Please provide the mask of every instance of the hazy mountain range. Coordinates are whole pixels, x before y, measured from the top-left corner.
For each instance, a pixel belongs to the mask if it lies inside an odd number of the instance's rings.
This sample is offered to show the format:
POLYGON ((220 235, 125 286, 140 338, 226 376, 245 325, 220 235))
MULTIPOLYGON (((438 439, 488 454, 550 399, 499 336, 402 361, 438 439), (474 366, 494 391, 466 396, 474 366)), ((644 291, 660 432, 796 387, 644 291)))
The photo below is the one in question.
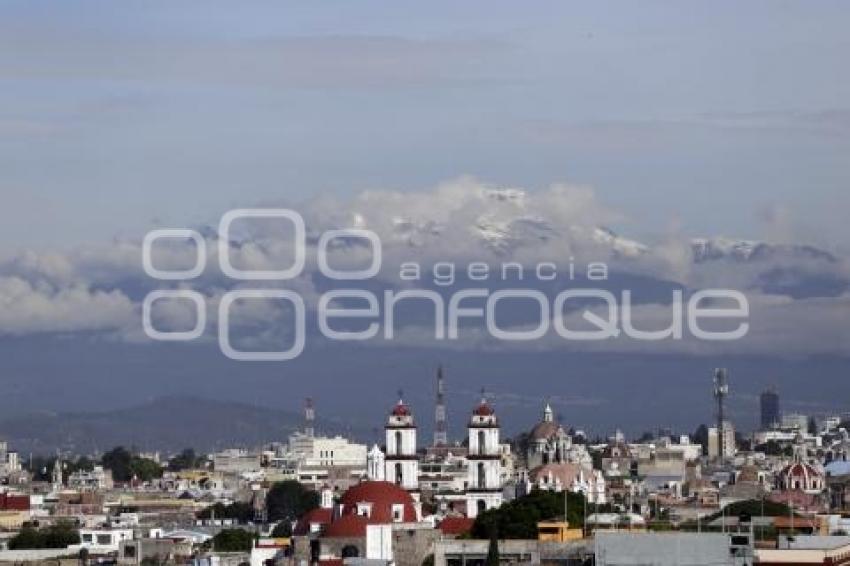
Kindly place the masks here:
MULTIPOLYGON (((0 430, 4 439, 24 457, 31 452, 37 454, 49 454, 57 450, 80 454, 101 453, 113 447, 121 445, 142 450, 172 453, 188 447, 204 453, 231 447, 255 447, 272 442, 285 442, 290 433, 303 428, 303 415, 243 403, 219 401, 188 396, 160 397, 132 407, 100 412, 41 412, 0 420, 0 430)), ((315 425, 326 433, 342 433, 363 437, 364 433, 330 420, 320 418, 315 425)))

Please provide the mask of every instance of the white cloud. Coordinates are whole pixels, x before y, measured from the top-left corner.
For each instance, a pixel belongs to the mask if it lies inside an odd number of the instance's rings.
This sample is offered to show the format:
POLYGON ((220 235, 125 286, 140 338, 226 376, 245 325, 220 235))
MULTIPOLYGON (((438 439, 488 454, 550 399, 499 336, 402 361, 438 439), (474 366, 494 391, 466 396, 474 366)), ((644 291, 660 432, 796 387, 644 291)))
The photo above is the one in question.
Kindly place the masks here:
POLYGON ((111 331, 133 324, 138 324, 134 304, 120 291, 97 291, 76 283, 58 290, 45 285, 35 285, 18 277, 0 277, 0 334, 19 335, 46 332, 94 331, 111 331))
MULTIPOLYGON (((384 254, 384 269, 372 285, 381 289, 414 285, 399 281, 398 264, 407 261, 418 261, 426 271, 435 261, 455 262, 461 271, 471 262, 518 262, 528 267, 545 260, 564 266, 573 261, 580 267, 587 261, 605 261, 612 267, 612 284, 619 273, 638 274, 654 279, 678 282, 691 289, 714 287, 738 289, 747 292, 752 310, 750 334, 736 343, 712 344, 690 340, 651 343, 620 339, 606 342, 571 344, 554 336, 522 345, 494 342, 480 329, 462 330, 463 341, 433 341, 433 328, 398 326, 393 344, 453 348, 579 349, 618 352, 711 353, 724 352, 802 355, 809 353, 849 353, 846 319, 850 306, 849 296, 816 296, 799 300, 762 293, 760 279, 772 269, 783 269, 793 277, 832 277, 839 281, 850 279, 846 260, 828 261, 813 255, 780 253, 758 262, 724 261, 694 263, 689 242, 676 227, 662 242, 647 246, 599 230, 622 220, 622 215, 601 203, 591 188, 559 184, 537 191, 494 186, 466 176, 425 190, 412 192, 381 190, 366 191, 348 200, 324 197, 293 207, 304 214, 308 232, 307 268, 299 278, 285 282, 228 281, 218 268, 216 231, 206 229, 207 271, 198 279, 177 284, 203 293, 207 303, 207 339, 214 339, 217 320, 217 307, 223 293, 232 288, 271 287, 291 289, 301 294, 309 311, 314 311, 321 291, 332 284, 316 276, 315 245, 323 230, 351 227, 367 228, 379 234, 384 254)), ((151 289, 176 285, 149 279, 142 270, 140 241, 119 241, 60 252, 26 252, 0 262, 0 333, 18 335, 40 332, 102 331, 134 341, 142 339, 138 310, 142 297, 151 289)), ((279 225, 260 223, 252 227, 249 238, 229 246, 233 263, 245 269, 277 269, 291 261, 291 237, 279 225)), ((156 263, 161 268, 180 269, 194 264, 194 245, 188 241, 173 241, 157 250, 156 263)), ((331 255, 331 264, 350 269, 362 266, 370 258, 367 248, 355 242, 341 242, 331 255)), ((235 310, 233 317, 248 326, 273 320, 281 314, 273 303, 258 301, 235 310)), ((183 305, 161 304, 159 322, 164 330, 190 326, 192 317, 183 305)), ((669 319, 669 307, 657 304, 635 306, 636 326, 659 326, 669 319)), ((425 272, 422 285, 432 281, 425 272)))

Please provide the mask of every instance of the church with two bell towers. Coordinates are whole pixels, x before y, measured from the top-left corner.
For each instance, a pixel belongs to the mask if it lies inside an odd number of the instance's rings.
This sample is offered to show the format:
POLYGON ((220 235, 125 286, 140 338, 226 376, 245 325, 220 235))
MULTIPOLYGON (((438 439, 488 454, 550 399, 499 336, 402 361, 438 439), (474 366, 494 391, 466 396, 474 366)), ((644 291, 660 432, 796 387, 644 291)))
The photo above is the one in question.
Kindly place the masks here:
MULTIPOLYGON (((482 398, 472 411, 467 426, 467 446, 446 447, 445 439, 440 447, 451 458, 465 460, 466 476, 461 478, 462 490, 459 486, 447 497, 457 505, 454 509, 470 518, 476 517, 479 513, 499 506, 503 503, 502 454, 499 424, 494 410, 482 393, 482 398)), ((417 448, 417 427, 412 410, 404 400, 400 392, 399 399, 388 415, 384 428, 385 434, 383 451, 376 445, 368 452, 367 473, 370 480, 385 481, 395 484, 407 491, 418 501, 420 497, 420 483, 426 483, 426 477, 420 473, 420 460, 425 456, 417 448)), ((442 371, 438 372, 439 390, 437 417, 438 421, 437 431, 442 435, 445 431, 445 408, 440 406, 442 402, 442 371), (441 413, 443 418, 441 427, 440 417, 441 413)))

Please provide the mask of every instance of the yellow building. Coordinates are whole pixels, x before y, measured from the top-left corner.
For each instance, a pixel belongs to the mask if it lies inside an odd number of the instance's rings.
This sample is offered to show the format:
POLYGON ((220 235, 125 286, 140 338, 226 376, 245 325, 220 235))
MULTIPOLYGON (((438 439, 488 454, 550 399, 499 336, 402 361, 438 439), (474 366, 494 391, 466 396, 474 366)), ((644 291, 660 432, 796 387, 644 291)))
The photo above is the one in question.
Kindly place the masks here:
POLYGON ((576 528, 570 528, 568 521, 554 519, 545 521, 538 522, 537 526, 538 532, 538 540, 549 542, 564 542, 583 538, 583 534, 582 529, 576 528))
POLYGON ((24 522, 29 521, 29 511, 4 510, 0 512, 0 530, 4 530, 15 531, 20 529, 24 522))

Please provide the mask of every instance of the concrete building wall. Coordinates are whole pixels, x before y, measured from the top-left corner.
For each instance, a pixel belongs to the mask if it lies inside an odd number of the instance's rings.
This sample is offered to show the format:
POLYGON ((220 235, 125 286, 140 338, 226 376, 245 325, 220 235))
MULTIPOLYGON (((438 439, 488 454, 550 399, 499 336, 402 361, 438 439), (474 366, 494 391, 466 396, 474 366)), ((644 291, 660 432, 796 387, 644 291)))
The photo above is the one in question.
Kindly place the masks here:
POLYGON ((392 532, 392 541, 393 557, 397 566, 420 566, 425 558, 433 553, 434 543, 439 539, 440 533, 437 529, 397 529, 392 532))

